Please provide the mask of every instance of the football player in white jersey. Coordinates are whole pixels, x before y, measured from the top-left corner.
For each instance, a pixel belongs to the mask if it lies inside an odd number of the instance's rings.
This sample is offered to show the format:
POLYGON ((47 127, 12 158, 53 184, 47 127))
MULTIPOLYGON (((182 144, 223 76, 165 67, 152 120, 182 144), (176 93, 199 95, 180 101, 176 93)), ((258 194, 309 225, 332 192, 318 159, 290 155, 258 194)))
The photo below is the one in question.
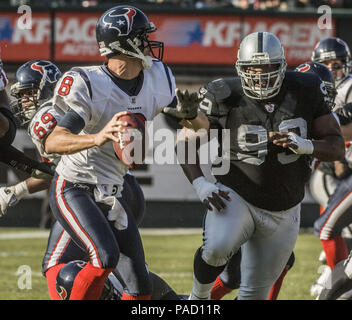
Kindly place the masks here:
MULTIPOLYGON (((16 79, 11 91, 16 100, 12 103, 11 108, 14 113, 14 118, 19 125, 28 125, 28 132, 40 155, 46 161, 53 163, 58 163, 61 155, 55 154, 47 154, 45 151, 45 140, 60 120, 62 116, 57 113, 53 107, 50 99, 53 93, 53 84, 55 84, 61 74, 57 66, 48 61, 40 60, 34 60, 26 63, 20 67, 16 73, 16 79)), ((73 242, 60 225, 57 221, 51 229, 46 252, 42 263, 43 267, 42 271, 46 278, 49 294, 51 299, 60 299, 56 289, 56 278, 59 271, 70 261, 80 259, 86 259, 86 253, 73 242)), ((24 194, 18 193, 21 189, 21 185, 25 184, 25 190, 31 193, 47 189, 50 185, 46 180, 29 178, 13 187, 0 187, 0 203, 4 213, 8 206, 17 204, 24 194)), ((124 187, 122 195, 126 202, 130 207, 137 224, 140 224, 144 216, 145 206, 143 193, 134 176, 128 173, 124 178, 124 187)), ((161 278, 155 276, 151 278, 154 282, 152 299, 159 297, 158 294, 171 292, 165 298, 172 298, 171 291, 164 291, 167 287, 161 278), (163 287, 159 283, 164 283, 163 287)))
MULTIPOLYGON (((312 61, 319 62, 327 66, 332 73, 335 82, 335 86, 337 93, 335 100, 335 104, 333 111, 343 108, 348 103, 352 102, 352 75, 350 74, 351 70, 351 55, 349 47, 346 42, 339 38, 335 37, 329 37, 318 42, 312 53, 312 61)), ((341 133, 346 141, 352 140, 352 124, 345 125, 341 125, 341 133)))
POLYGON ((112 133, 124 131, 125 122, 119 121, 120 116, 126 114, 126 110, 137 112, 148 121, 161 111, 184 120, 195 127, 205 118, 197 114, 198 94, 178 93, 179 100, 175 98, 175 81, 170 69, 161 61, 163 45, 159 42, 148 40, 148 34, 155 31, 155 27, 141 10, 128 5, 118 6, 106 11, 97 22, 96 35, 101 55, 108 57, 105 65, 80 68, 76 68, 64 74, 56 86, 53 102, 58 113, 65 114, 46 141, 46 152, 62 154, 50 191, 50 202, 54 215, 66 231, 79 246, 85 249, 89 256, 89 263, 78 273, 69 299, 99 299, 106 277, 117 266, 120 252, 127 256, 128 271, 121 274, 128 287, 121 299, 133 300, 150 299, 151 293, 151 284, 145 264, 144 252, 137 226, 128 207, 121 197, 123 177, 129 168, 116 158, 112 141, 119 141, 112 133), (156 48, 160 54, 155 54, 156 48))
MULTIPOLYGON (((350 148, 350 141, 352 138, 352 123, 347 119, 352 117, 348 115, 352 98, 352 89, 351 60, 350 50, 346 42, 339 38, 333 37, 329 37, 319 42, 312 53, 312 60, 324 64, 331 72, 334 79, 335 88, 337 93, 335 98, 333 110, 339 115, 341 132, 346 142, 346 151, 350 148)), ((341 236, 341 225, 346 226, 349 221, 342 221, 349 217, 348 210, 344 209, 345 204, 341 203, 338 207, 331 206, 330 210, 325 210, 324 217, 320 217, 315 223, 315 229, 320 238, 323 245, 324 251, 320 256, 320 260, 327 263, 327 265, 319 278, 311 289, 311 294, 314 295, 318 294, 322 288, 323 283, 329 274, 331 269, 341 260, 347 258, 348 251, 346 245, 351 246, 351 227, 344 228, 341 236)), ((333 197, 338 204, 344 197, 344 192, 335 187, 342 186, 342 182, 346 182, 351 174, 347 159, 343 161, 336 161, 333 163, 321 163, 318 170, 315 171, 311 179, 310 188, 313 196, 321 206, 321 211, 326 208, 328 204, 328 200, 333 203, 333 197), (335 196, 340 193, 339 197, 335 196)))
MULTIPOLYGON (((24 126, 31 122, 28 126, 28 132, 40 153, 42 157, 42 161, 48 162, 53 160, 52 155, 47 155, 44 151, 42 142, 50 132, 56 124, 55 115, 51 114, 55 111, 53 109, 48 112, 51 107, 51 103, 47 102, 52 96, 55 85, 61 74, 60 70, 53 63, 43 60, 31 60, 24 64, 16 71, 15 82, 11 87, 11 95, 17 99, 11 103, 10 107, 18 126, 24 126), (41 105, 40 112, 37 112, 41 105)), ((9 207, 16 205, 25 195, 48 189, 49 185, 48 180, 31 177, 14 185, 0 188, 0 215, 4 215, 9 207)))

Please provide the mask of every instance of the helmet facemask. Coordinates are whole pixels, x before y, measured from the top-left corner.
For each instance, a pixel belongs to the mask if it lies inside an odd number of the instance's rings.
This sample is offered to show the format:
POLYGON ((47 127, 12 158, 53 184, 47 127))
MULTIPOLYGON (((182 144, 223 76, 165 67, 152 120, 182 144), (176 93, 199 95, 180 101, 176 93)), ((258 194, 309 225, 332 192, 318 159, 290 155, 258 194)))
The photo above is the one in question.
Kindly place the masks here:
POLYGON ((148 34, 156 31, 156 28, 151 21, 148 29, 123 37, 116 41, 110 43, 110 49, 106 47, 100 48, 100 54, 108 57, 113 55, 113 53, 121 53, 126 55, 130 57, 139 58, 142 62, 143 68, 147 69, 152 66, 152 57, 162 61, 164 51, 164 47, 163 42, 157 41, 153 41, 149 40, 148 34))
POLYGON ((11 95, 17 99, 10 103, 10 108, 16 121, 19 126, 23 126, 29 122, 32 118, 36 112, 39 107, 38 90, 37 88, 29 88, 18 90, 16 90, 16 83, 11 88, 11 95))
POLYGON ((337 90, 335 88, 334 84, 330 82, 324 81, 321 82, 325 85, 326 93, 327 91, 327 96, 325 99, 326 103, 331 110, 334 108, 335 104, 335 98, 337 94, 337 90))
POLYGON ((244 92, 247 96, 253 99, 263 100, 271 98, 277 95, 281 87, 285 74, 286 68, 286 64, 285 60, 269 61, 265 53, 260 53, 256 58, 254 55, 252 61, 236 61, 236 69, 241 81, 244 92))
POLYGON ((39 85, 39 87, 33 84, 27 85, 22 85, 18 82, 11 86, 11 95, 17 99, 15 101, 11 102, 10 107, 18 125, 23 126, 29 122, 35 114, 39 108, 42 103, 46 100, 51 97, 52 93, 52 88, 46 85, 47 72, 45 70, 42 79, 39 85))

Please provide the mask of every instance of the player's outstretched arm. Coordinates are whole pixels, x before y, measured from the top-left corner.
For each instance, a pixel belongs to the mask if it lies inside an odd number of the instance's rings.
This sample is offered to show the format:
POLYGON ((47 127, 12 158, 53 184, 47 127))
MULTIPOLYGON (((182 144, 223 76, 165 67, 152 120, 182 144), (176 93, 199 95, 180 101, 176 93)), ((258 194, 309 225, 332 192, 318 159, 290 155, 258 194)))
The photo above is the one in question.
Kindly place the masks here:
MULTIPOLYGON (((48 137, 45 142, 45 150, 47 153, 68 154, 76 153, 96 146, 100 146, 111 140, 117 142, 119 142, 118 138, 113 134, 119 132, 123 133, 127 124, 126 122, 117 120, 128 112, 124 111, 116 114, 114 116, 101 131, 95 134, 89 134, 81 135, 72 132, 72 129, 58 124, 53 131, 48 137)), ((61 123, 66 123, 64 117, 61 123)))
POLYGON ((15 185, 7 187, 0 187, 0 217, 6 214, 8 207, 14 206, 26 195, 35 193, 44 190, 48 189, 50 184, 47 180, 30 177, 26 180, 22 181, 15 185))
MULTIPOLYGON (((175 149, 178 157, 179 162, 186 176, 193 186, 198 196, 204 205, 211 211, 215 208, 219 211, 221 211, 226 208, 225 200, 231 201, 231 200, 227 192, 220 190, 217 185, 207 180, 204 176, 200 164, 198 152, 195 152, 195 155, 190 155, 187 153, 191 150, 198 151, 202 140, 199 134, 192 129, 183 128, 177 138, 175 149), (189 159, 195 159, 194 163, 190 163, 189 159)), ((204 134, 208 137, 208 130, 203 130, 204 134)))

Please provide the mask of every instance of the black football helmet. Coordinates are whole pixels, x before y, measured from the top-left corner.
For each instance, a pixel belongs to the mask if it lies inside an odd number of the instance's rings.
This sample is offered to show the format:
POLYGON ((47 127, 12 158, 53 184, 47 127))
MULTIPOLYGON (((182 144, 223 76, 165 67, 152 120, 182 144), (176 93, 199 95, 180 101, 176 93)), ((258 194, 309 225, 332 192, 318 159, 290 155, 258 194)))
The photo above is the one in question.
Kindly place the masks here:
MULTIPOLYGON (((69 300, 73 285, 73 283, 78 273, 86 266, 87 262, 80 260, 76 260, 68 263, 60 270, 57 276, 56 281, 56 290, 59 296, 63 300, 69 300)), ((122 289, 121 285, 115 276, 111 273, 105 281, 104 287, 102 293, 100 300, 120 300, 122 295, 122 289)))
POLYGON ((330 37, 322 40, 318 43, 312 53, 311 60, 315 62, 324 63, 323 62, 336 59, 340 59, 343 63, 344 73, 345 77, 350 72, 351 64, 351 57, 350 50, 346 42, 339 38, 335 37, 330 37))
POLYGON ((52 97, 56 83, 61 76, 61 72, 57 66, 50 61, 42 60, 31 60, 20 66, 15 75, 15 82, 11 87, 10 94, 18 100, 11 103, 11 108, 15 118, 18 122, 19 125, 24 125, 31 119, 41 104, 52 97), (29 107, 24 105, 24 100, 32 102, 29 107))
POLYGON ((331 72, 326 66, 322 64, 317 62, 313 62, 309 61, 298 66, 295 70, 295 71, 302 72, 313 73, 317 75, 325 86, 327 93, 327 103, 328 105, 332 110, 335 105, 334 101, 337 94, 337 90, 335 89, 335 85, 333 76, 331 72))
POLYGON ((148 35, 157 30, 154 24, 148 20, 147 16, 139 9, 135 7, 127 5, 120 5, 107 10, 99 19, 96 26, 96 36, 100 53, 102 56, 106 56, 108 58, 116 54, 122 53, 128 56, 137 58, 142 60, 143 65, 146 69, 151 66, 151 57, 144 54, 145 48, 148 48, 151 56, 161 61, 163 57, 163 50, 164 46, 162 42, 149 40, 148 35), (156 54, 156 49, 158 50, 156 54))

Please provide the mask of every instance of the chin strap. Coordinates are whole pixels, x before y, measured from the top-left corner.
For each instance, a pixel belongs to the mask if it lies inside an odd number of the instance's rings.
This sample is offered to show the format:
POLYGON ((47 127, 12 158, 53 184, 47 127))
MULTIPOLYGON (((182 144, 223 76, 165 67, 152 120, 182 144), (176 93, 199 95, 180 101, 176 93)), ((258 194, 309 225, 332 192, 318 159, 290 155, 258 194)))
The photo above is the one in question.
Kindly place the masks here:
POLYGON ((151 57, 149 56, 145 56, 135 43, 130 39, 126 39, 129 44, 137 53, 130 51, 124 49, 120 47, 120 45, 119 41, 112 42, 110 45, 111 48, 116 50, 126 55, 134 57, 139 59, 142 61, 142 65, 144 69, 148 69, 152 66, 153 62, 151 57))

